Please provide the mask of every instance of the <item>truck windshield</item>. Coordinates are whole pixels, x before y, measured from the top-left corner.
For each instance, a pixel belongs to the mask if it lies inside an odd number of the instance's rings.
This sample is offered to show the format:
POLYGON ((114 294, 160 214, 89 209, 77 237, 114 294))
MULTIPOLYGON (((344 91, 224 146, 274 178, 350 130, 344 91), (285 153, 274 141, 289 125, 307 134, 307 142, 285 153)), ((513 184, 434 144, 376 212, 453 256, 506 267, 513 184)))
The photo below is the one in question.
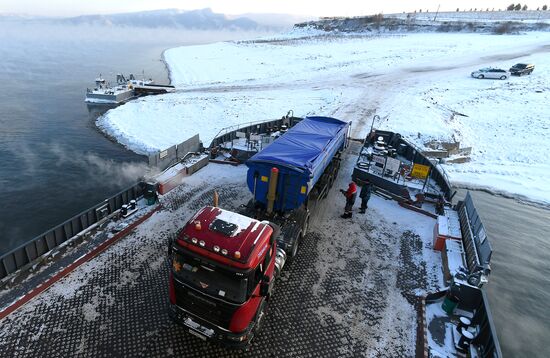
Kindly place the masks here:
POLYGON ((215 297, 236 303, 242 303, 246 301, 248 281, 247 275, 243 273, 231 271, 211 264, 197 257, 182 252, 174 251, 172 259, 172 269, 177 277, 189 286, 215 297))

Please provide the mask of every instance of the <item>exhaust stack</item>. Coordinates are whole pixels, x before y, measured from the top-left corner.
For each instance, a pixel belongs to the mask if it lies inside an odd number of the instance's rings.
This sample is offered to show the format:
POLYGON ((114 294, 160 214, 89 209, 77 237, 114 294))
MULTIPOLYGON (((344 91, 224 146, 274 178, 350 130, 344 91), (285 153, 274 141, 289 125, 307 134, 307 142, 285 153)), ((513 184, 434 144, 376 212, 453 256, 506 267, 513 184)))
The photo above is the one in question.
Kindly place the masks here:
POLYGON ((213 206, 215 207, 219 207, 219 195, 216 190, 215 192, 214 190, 213 197, 213 206))

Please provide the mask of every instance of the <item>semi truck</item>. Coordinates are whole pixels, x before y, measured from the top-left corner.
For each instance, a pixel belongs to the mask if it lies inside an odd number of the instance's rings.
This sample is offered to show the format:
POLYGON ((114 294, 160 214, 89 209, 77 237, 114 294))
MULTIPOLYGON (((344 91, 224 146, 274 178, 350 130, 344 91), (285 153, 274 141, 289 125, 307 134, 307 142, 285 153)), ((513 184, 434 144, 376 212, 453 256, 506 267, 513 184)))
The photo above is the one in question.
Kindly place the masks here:
POLYGON ((310 200, 319 200, 326 196, 338 172, 341 151, 347 146, 350 123, 328 117, 306 117, 267 147, 247 160, 247 185, 252 194, 250 201, 235 212, 212 206, 201 208, 181 229, 169 245, 169 286, 170 316, 177 322, 185 326, 190 333, 201 339, 214 341, 228 347, 241 348, 247 346, 260 328, 267 309, 274 285, 287 259, 295 259, 301 241, 308 229, 310 212, 308 206, 310 200))

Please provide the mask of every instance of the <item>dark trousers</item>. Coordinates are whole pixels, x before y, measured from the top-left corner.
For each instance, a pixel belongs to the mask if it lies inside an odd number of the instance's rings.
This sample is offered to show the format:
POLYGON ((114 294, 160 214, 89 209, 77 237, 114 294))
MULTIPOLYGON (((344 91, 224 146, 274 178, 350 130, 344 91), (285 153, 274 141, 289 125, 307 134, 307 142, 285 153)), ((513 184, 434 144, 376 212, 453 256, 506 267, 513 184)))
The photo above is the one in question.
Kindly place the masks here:
POLYGON ((347 198, 346 203, 344 210, 345 213, 351 213, 353 205, 354 205, 355 201, 355 199, 348 199, 347 198))
POLYGON ((367 209, 367 205, 370 198, 371 197, 365 197, 361 198, 361 205, 360 209, 361 211, 365 211, 367 209))

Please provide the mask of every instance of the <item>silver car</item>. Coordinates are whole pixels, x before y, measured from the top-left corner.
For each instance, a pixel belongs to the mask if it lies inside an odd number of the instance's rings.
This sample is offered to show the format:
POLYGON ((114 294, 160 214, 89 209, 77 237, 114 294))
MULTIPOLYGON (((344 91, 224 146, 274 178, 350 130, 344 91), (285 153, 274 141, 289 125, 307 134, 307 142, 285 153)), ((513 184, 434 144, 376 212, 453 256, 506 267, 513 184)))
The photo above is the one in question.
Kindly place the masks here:
POLYGON ((510 77, 510 72, 503 69, 495 68, 483 68, 478 70, 471 73, 471 76, 475 78, 482 79, 497 79, 504 80, 510 77))

